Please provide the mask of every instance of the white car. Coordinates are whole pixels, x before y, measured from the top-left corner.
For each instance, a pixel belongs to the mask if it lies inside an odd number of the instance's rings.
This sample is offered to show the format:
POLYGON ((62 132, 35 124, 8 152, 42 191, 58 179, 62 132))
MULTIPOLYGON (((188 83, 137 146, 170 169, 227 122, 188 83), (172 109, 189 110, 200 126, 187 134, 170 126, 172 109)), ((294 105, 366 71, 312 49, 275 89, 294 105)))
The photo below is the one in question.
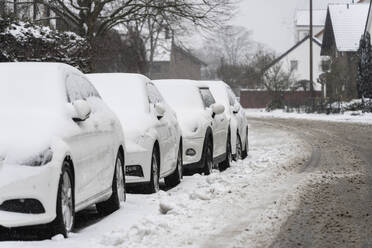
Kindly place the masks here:
POLYGON ((75 213, 95 203, 99 213, 108 214, 120 208, 120 201, 125 201, 124 140, 120 122, 102 100, 99 94, 85 76, 79 71, 70 66, 56 63, 0 63, 0 117, 0 227, 11 228, 47 224, 52 235, 59 234, 66 236, 74 227, 75 213))
POLYGON ((247 157, 249 148, 248 137, 248 123, 246 115, 230 86, 222 81, 203 81, 201 82, 208 85, 213 95, 217 102, 222 104, 225 108, 225 112, 229 121, 230 125, 229 124, 231 136, 232 152, 234 160, 243 159, 247 157))
POLYGON ((184 169, 189 170, 199 170, 208 176, 215 165, 219 165, 221 169, 228 167, 231 159, 231 149, 228 137, 228 121, 224 111, 224 106, 216 103, 207 85, 203 85, 197 82, 189 80, 159 80, 154 82, 165 99, 176 112, 182 131, 184 140, 183 145, 183 161, 184 169))
POLYGON ((127 148, 126 179, 128 186, 142 189, 147 193, 153 193, 159 191, 159 180, 163 178, 167 186, 174 186, 180 183, 183 176, 182 171, 182 142, 181 131, 175 113, 167 104, 151 80, 142 75, 136 74, 111 73, 109 74, 87 74, 102 95, 105 100, 109 105, 115 111, 119 117, 123 126, 127 148))

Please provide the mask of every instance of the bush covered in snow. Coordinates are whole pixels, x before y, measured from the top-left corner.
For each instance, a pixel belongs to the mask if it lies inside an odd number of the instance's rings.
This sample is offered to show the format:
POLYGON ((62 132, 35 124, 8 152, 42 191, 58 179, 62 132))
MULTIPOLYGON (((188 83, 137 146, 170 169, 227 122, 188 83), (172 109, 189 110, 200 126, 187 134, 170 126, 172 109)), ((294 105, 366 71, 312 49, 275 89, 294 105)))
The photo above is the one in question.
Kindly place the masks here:
POLYGON ((90 72, 90 46, 87 41, 74 33, 70 32, 59 32, 52 30, 48 27, 38 26, 34 24, 18 21, 11 19, 0 19, 0 62, 19 62, 26 61, 49 62, 60 62, 69 64, 85 72, 90 72))

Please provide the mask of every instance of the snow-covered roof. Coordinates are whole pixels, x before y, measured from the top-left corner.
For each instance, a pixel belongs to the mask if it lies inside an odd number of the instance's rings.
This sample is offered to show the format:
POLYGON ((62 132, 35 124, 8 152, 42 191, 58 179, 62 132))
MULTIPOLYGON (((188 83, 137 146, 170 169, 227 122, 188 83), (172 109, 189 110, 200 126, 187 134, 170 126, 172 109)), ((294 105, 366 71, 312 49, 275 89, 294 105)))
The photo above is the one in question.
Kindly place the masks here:
MULTIPOLYGON (((309 11, 307 10, 298 10, 296 13, 296 25, 299 26, 309 26, 310 24, 310 20, 309 11)), ((325 24, 326 17, 327 13, 327 10, 314 10, 313 13, 313 25, 316 26, 324 26, 325 24)))
MULTIPOLYGON (((363 2, 365 1, 355 0, 313 0, 313 9, 316 10, 327 10, 328 5, 333 4, 349 4, 363 2)), ((308 10, 310 6, 309 4, 309 0, 301 0, 298 2, 297 9, 302 10, 308 10)))
POLYGON ((369 6, 368 4, 346 5, 329 5, 329 13, 331 22, 333 29, 336 44, 338 51, 355 51, 358 49, 361 36, 364 32, 364 30, 368 14, 369 6))

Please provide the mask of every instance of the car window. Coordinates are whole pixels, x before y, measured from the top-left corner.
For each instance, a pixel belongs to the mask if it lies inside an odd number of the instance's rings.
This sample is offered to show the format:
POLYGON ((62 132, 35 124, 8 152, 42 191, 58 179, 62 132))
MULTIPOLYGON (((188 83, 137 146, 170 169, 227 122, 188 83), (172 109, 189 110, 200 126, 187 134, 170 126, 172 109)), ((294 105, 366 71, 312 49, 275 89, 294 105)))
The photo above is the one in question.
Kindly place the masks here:
POLYGON ((98 92, 95 88, 91 83, 91 82, 84 78, 85 77, 80 77, 81 82, 80 80, 82 94, 85 100, 86 99, 90 97, 96 97, 101 98, 98 92))
POLYGON ((230 105, 233 106, 235 105, 236 101, 236 97, 232 90, 230 89, 232 88, 228 88, 227 93, 228 91, 228 96, 230 105))
POLYGON ((200 93, 205 107, 209 107, 215 103, 215 100, 212 94, 209 89, 210 88, 199 88, 200 93))
POLYGON ((66 86, 67 98, 69 102, 73 102, 77 100, 87 99, 90 97, 96 97, 100 98, 99 94, 92 84, 87 80, 85 78, 75 74, 70 74, 67 79, 66 82, 66 86))
POLYGON ((148 82, 147 87, 149 102, 153 104, 161 102, 163 102, 163 99, 161 95, 153 83, 149 83, 148 82))

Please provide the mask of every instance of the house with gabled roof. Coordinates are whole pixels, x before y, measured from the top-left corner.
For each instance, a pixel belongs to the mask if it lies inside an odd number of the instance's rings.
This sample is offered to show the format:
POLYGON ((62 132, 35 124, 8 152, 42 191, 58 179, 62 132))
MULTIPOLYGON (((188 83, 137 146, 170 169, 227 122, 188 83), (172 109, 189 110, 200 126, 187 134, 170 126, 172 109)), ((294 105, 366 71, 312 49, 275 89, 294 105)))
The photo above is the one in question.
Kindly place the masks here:
POLYGON ((151 71, 149 73, 149 77, 154 80, 159 79, 182 79, 201 80, 202 67, 206 67, 206 64, 194 55, 193 55, 191 51, 186 48, 181 44, 177 44, 173 37, 168 39, 160 39, 155 49, 154 54, 151 71))
POLYGON ((308 87, 302 84, 302 87, 296 88, 298 84, 292 86, 291 89, 295 90, 299 90, 308 91, 310 87, 309 83, 310 79, 310 71, 309 50, 310 42, 314 43, 313 44, 314 58, 313 62, 314 62, 313 78, 314 80, 313 85, 315 91, 322 91, 321 85, 316 82, 322 72, 322 58, 320 54, 321 47, 321 43, 318 39, 314 37, 311 40, 309 35, 301 40, 288 50, 284 53, 278 57, 271 63, 267 67, 264 71, 269 71, 276 65, 280 64, 282 70, 287 72, 291 71, 293 77, 297 83, 303 82, 307 82, 308 87))
POLYGON ((370 32, 369 33, 371 36, 372 32, 372 3, 371 1, 369 8, 368 15, 365 27, 364 33, 370 32))
POLYGON ((352 98, 357 97, 357 68, 359 60, 357 56, 360 40, 365 31, 366 24, 369 11, 369 4, 345 4, 341 5, 329 5, 327 12, 326 22, 325 27, 321 51, 321 55, 330 57, 332 65, 337 61, 337 64, 342 65, 343 70, 348 70, 346 73, 348 80, 340 80, 339 85, 330 85, 327 81, 327 91, 339 95, 342 91, 343 95, 348 98, 352 98))
MULTIPOLYGON (((313 31, 314 35, 317 39, 322 40, 323 38, 324 28, 327 14, 327 10, 329 5, 333 5, 356 4, 362 4, 369 3, 371 0, 313 0, 313 7, 314 5, 313 14, 313 31)), ((309 34, 310 23, 309 8, 309 0, 302 0, 302 3, 300 3, 298 9, 296 10, 295 27, 295 41, 298 42, 309 34)))

